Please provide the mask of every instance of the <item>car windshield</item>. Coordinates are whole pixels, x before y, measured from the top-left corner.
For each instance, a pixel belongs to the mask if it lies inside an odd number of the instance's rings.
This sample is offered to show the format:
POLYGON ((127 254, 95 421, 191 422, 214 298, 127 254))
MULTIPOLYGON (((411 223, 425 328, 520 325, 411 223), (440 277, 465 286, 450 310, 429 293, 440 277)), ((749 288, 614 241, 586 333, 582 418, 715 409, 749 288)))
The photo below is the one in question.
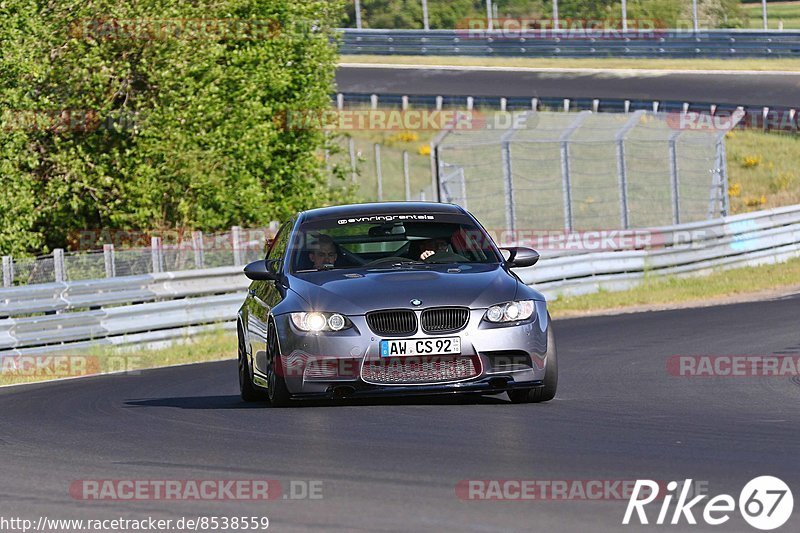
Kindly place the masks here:
POLYGON ((341 219, 327 219, 311 220, 303 223, 293 241, 291 256, 292 272, 358 268, 423 268, 432 264, 498 263, 499 259, 491 240, 482 229, 466 216, 437 214, 380 215, 341 219))

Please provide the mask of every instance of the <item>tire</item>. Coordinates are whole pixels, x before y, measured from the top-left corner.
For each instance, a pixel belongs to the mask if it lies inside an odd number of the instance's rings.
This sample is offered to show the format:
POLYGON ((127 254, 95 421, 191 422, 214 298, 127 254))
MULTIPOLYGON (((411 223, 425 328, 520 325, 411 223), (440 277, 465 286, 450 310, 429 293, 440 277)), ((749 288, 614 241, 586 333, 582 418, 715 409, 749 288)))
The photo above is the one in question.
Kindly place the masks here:
POLYGON ((546 367, 544 381, 544 386, 526 389, 509 390, 508 395, 512 403, 537 403, 551 401, 555 396, 557 391, 558 375, 557 353, 555 339, 551 321, 549 324, 547 340, 548 345, 546 357, 546 367))
POLYGON ((284 378, 281 371, 281 362, 279 344, 277 338, 277 333, 274 322, 270 322, 268 329, 267 340, 267 380, 268 386, 267 393, 269 401, 273 407, 288 407, 291 403, 291 397, 284 378))
POLYGON ((238 367, 240 394, 243 401, 250 402, 264 401, 267 397, 265 393, 257 388, 253 383, 252 374, 248 360, 244 342, 240 328, 237 328, 238 346, 238 367))

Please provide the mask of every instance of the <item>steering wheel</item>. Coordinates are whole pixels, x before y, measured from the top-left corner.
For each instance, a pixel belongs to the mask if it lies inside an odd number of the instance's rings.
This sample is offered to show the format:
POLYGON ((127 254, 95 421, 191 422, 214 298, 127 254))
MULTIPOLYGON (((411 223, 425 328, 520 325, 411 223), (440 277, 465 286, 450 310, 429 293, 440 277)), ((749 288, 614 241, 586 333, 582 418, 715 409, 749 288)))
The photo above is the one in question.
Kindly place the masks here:
POLYGON ((338 251, 342 257, 355 263, 360 266, 366 265, 367 261, 360 257, 358 255, 347 250, 341 246, 337 246, 338 251))
POLYGON ((376 266, 381 265, 387 263, 406 263, 411 262, 422 263, 422 261, 416 260, 412 260, 406 257, 396 256, 390 256, 388 257, 380 258, 369 262, 364 265, 367 266, 376 266))
POLYGON ((422 261, 426 263, 447 263, 468 262, 467 258, 459 254, 451 252, 440 252, 432 254, 422 261))

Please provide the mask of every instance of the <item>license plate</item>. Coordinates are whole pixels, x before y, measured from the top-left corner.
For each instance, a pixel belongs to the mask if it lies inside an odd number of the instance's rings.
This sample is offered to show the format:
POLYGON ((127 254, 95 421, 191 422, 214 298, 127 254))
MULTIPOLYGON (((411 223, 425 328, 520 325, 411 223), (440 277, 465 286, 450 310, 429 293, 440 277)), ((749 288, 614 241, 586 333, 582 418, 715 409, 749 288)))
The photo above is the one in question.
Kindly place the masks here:
POLYGON ((382 340, 380 343, 381 357, 408 356, 433 355, 460 355, 461 351, 461 342, 460 337, 442 337, 440 338, 405 339, 382 340))

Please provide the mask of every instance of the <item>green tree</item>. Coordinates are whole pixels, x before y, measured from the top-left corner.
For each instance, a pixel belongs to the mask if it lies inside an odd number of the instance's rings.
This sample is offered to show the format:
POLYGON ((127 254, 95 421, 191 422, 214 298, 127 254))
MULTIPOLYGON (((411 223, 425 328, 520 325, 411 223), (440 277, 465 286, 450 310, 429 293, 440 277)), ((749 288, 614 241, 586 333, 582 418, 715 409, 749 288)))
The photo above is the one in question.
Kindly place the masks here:
POLYGON ((5 195, 0 196, 0 253, 17 253, 64 245, 72 230, 102 228, 149 229, 180 228, 222 229, 234 224, 261 225, 294 211, 326 203, 332 198, 320 153, 327 142, 322 130, 286 128, 282 117, 292 113, 316 113, 330 106, 336 59, 334 28, 341 19, 342 4, 325 0, 219 0, 210 8, 190 0, 135 0, 127 3, 108 0, 1 0, 0 9, 0 108, 4 127, 0 127, 0 177, 5 195))

